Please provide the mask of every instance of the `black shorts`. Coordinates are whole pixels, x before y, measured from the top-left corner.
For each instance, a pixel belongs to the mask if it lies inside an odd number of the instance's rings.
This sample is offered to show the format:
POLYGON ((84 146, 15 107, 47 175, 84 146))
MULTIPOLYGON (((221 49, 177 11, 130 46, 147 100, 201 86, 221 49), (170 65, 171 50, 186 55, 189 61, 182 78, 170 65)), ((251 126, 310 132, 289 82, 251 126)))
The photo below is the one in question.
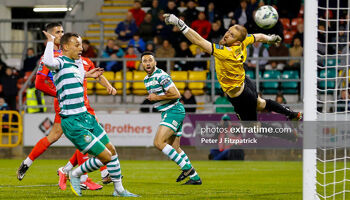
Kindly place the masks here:
POLYGON ((245 80, 245 84, 243 92, 237 97, 232 98, 228 97, 229 100, 234 107, 235 111, 237 114, 239 119, 243 121, 257 121, 257 102, 258 94, 256 88, 256 86, 246 75, 245 80))

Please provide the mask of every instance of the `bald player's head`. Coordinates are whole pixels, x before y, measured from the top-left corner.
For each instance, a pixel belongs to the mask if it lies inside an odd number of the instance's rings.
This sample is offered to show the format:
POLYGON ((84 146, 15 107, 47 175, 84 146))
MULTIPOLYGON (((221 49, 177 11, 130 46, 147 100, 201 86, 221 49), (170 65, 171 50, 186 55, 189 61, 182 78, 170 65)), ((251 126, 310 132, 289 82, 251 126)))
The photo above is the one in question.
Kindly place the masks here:
POLYGON ((246 28, 240 25, 234 25, 229 28, 229 29, 225 34, 222 39, 221 38, 220 44, 226 46, 240 45, 240 43, 244 41, 247 35, 247 31, 246 28))

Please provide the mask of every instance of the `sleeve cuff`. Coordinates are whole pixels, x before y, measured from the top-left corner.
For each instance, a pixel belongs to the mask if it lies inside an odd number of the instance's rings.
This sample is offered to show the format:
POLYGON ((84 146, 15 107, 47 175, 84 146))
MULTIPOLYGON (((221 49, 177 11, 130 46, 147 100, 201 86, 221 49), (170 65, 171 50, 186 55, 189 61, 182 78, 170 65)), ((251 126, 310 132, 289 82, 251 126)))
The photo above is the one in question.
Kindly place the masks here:
POLYGON ((213 55, 214 51, 214 43, 212 43, 212 50, 211 55, 213 55))

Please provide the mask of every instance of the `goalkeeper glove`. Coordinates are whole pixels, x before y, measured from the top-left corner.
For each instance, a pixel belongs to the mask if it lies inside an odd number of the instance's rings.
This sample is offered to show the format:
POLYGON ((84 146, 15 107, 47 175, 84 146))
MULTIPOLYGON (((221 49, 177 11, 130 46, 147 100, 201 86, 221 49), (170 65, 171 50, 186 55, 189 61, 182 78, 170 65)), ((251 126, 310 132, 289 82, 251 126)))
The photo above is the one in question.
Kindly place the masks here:
POLYGON ((278 43, 282 41, 281 37, 278 35, 272 34, 274 35, 270 35, 269 34, 267 43, 269 44, 273 44, 278 43))
POLYGON ((163 17, 165 18, 165 22, 168 26, 169 24, 173 25, 176 25, 184 35, 189 29, 188 26, 180 19, 179 19, 173 14, 164 14, 163 17))

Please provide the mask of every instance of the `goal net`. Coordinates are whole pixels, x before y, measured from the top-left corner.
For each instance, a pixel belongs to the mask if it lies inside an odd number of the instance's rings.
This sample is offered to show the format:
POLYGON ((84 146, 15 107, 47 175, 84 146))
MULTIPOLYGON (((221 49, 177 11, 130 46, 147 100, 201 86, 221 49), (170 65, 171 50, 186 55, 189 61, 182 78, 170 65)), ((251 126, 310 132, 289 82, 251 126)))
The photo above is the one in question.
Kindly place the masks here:
MULTIPOLYGON (((326 200, 335 199, 350 199, 350 132, 350 128, 349 73, 350 58, 349 19, 350 9, 348 0, 318 0, 317 5, 317 52, 317 84, 316 121, 317 126, 316 147, 315 186, 316 199, 326 200)), ((308 84, 308 77, 305 76, 304 84, 308 84)), ((309 37, 305 35, 306 41, 309 37)), ((313 67, 306 65, 304 67, 313 67)))

